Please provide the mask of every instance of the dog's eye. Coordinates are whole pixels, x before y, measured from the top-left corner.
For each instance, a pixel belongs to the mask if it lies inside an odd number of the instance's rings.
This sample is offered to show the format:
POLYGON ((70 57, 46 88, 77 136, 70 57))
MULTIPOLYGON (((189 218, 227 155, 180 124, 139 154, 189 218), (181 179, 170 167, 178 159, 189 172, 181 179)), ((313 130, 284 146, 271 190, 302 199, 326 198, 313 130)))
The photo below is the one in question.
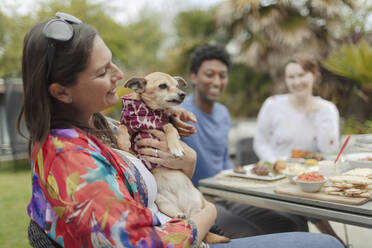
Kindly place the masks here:
POLYGON ((162 84, 160 84, 159 87, 160 89, 164 89, 168 88, 168 85, 164 83, 162 84))

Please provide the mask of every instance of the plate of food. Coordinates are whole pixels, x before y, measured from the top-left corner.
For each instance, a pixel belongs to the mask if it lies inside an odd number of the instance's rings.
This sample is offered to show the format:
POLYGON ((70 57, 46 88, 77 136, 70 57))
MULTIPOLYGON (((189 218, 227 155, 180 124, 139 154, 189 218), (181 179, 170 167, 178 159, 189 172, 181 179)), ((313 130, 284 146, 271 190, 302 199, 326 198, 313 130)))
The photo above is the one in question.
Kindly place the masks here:
POLYGON ((307 171, 307 168, 302 164, 296 163, 292 163, 294 164, 289 164, 286 169, 282 172, 288 179, 292 184, 295 184, 295 181, 294 183, 293 178, 301 174, 302 173, 307 171))
POLYGON ((357 138, 354 143, 354 144, 360 151, 365 152, 372 152, 372 135, 363 135, 363 137, 357 138))
POLYGON ((372 152, 365 152, 361 153, 352 153, 344 155, 345 160, 349 162, 351 168, 372 168, 372 152))
POLYGON ((237 167, 233 169, 225 170, 222 172, 224 175, 238 177, 242 178, 255 179, 261 180, 272 181, 284 178, 286 176, 281 173, 285 168, 285 163, 282 161, 277 161, 276 163, 264 162, 259 162, 255 164, 246 165, 239 167, 237 167))
POLYGON ((286 169, 282 171, 282 175, 283 173, 289 180, 292 184, 296 184, 295 183, 293 180, 294 177, 297 176, 302 173, 307 172, 319 171, 319 166, 309 166, 304 163, 287 163, 286 169))
POLYGON ((306 165, 310 166, 314 166, 318 164, 318 160, 319 161, 324 159, 322 155, 319 153, 306 150, 302 150, 292 149, 291 152, 291 159, 303 159, 304 161, 303 163, 306 165))

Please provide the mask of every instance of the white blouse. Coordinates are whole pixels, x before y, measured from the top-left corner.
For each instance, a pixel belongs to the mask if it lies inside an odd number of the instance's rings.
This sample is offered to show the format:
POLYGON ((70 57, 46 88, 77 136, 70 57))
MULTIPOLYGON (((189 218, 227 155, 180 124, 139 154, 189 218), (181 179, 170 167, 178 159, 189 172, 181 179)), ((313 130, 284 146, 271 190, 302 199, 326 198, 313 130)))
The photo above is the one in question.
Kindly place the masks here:
POLYGON ((336 106, 332 103, 319 97, 315 97, 321 106, 319 109, 307 114, 297 111, 291 104, 289 100, 289 94, 283 95, 275 95, 268 98, 264 103, 258 115, 257 122, 257 129, 253 144, 254 150, 261 161, 265 161, 274 162, 279 159, 288 158, 291 154, 291 149, 306 150, 325 153, 327 154, 337 152, 339 145, 340 130, 339 127, 339 114, 336 106))
POLYGON ((155 201, 157 194, 157 184, 155 179, 153 175, 145 166, 142 162, 141 160, 130 154, 119 150, 117 149, 113 149, 121 156, 123 156, 130 160, 137 169, 141 175, 146 186, 148 191, 148 206, 147 206, 158 218, 162 225, 172 219, 170 217, 160 212, 155 202, 155 201))

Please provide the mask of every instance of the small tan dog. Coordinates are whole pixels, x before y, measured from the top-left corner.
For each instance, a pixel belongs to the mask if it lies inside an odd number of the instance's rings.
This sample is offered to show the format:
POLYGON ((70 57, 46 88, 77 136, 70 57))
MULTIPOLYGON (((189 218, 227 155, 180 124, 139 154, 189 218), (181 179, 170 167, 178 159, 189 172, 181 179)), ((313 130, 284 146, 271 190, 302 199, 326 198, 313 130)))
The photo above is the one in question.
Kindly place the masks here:
MULTIPOLYGON (((129 97, 126 96, 122 98, 123 106, 121 118, 121 125, 118 131, 118 140, 119 148, 128 151, 130 143, 133 151, 137 153, 138 148, 135 144, 136 140, 146 137, 147 133, 141 133, 141 129, 150 129, 155 128, 164 131, 170 152, 177 157, 182 157, 184 152, 179 140, 179 135, 177 130, 169 121, 168 117, 164 112, 165 109, 180 104, 185 99, 185 93, 177 87, 186 87, 186 81, 180 77, 173 77, 165 73, 159 72, 154 72, 143 78, 132 78, 126 82, 124 86, 136 92, 129 97), (131 142, 129 142, 130 135, 131 137, 131 142)), ((204 207, 204 199, 202 195, 193 185, 190 179, 180 170, 173 170, 152 164, 146 161, 142 160, 151 171, 156 180, 158 193, 155 201, 160 211, 170 217, 174 218, 178 217, 187 218, 192 216, 204 207)), ((228 242, 228 238, 209 232, 204 239, 205 242, 211 244, 215 243, 228 242)))

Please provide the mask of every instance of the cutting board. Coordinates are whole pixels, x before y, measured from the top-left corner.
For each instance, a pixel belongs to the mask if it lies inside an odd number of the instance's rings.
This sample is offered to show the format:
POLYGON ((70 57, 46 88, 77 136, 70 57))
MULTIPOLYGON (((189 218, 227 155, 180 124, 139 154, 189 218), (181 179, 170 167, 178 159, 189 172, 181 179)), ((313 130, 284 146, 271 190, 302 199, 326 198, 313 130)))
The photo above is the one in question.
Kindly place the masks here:
POLYGON ((333 202, 345 204, 357 205, 361 205, 367 202, 372 199, 366 198, 347 197, 343 196, 329 195, 322 191, 314 193, 311 193, 303 192, 299 186, 294 184, 288 183, 282 183, 284 184, 277 185, 274 191, 277 193, 282 194, 307 198, 318 200, 333 202))

